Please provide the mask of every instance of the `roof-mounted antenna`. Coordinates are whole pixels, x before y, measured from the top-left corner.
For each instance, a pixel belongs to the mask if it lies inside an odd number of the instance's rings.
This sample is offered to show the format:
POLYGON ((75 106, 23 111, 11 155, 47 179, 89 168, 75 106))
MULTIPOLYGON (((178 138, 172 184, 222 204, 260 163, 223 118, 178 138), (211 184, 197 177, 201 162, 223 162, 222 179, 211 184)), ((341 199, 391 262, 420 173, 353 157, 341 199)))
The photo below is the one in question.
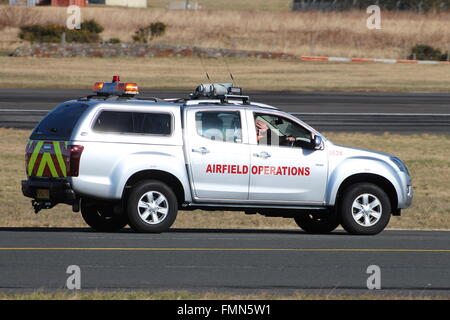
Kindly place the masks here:
POLYGON ((223 57, 223 59, 227 68, 227 70, 233 83, 233 85, 236 85, 237 87, 237 82, 235 82, 235 80, 229 66, 227 62, 226 57, 223 57))
POLYGON ((203 71, 204 71, 209 82, 212 82, 209 75, 203 62, 202 55, 203 54, 199 54, 200 62, 201 60, 201 65, 203 69, 203 71))

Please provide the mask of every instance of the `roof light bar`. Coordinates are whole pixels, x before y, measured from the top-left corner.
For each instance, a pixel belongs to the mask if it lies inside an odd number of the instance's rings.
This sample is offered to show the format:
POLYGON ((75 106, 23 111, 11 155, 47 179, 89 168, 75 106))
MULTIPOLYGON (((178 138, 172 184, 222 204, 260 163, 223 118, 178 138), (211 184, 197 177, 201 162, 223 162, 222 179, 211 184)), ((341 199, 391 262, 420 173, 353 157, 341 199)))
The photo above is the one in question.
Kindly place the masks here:
POLYGON ((118 91, 123 92, 123 94, 130 95, 134 95, 139 94, 139 92, 138 85, 135 83, 118 83, 116 88, 117 88, 118 91))
POLYGON ((93 91, 96 92, 97 92, 102 90, 104 86, 104 82, 96 82, 93 87, 93 91))
POLYGON ((121 83, 119 75, 115 75, 112 82, 108 83, 102 82, 96 82, 93 87, 93 92, 100 96, 107 96, 111 95, 122 96, 130 96, 139 94, 139 89, 137 83, 121 83))

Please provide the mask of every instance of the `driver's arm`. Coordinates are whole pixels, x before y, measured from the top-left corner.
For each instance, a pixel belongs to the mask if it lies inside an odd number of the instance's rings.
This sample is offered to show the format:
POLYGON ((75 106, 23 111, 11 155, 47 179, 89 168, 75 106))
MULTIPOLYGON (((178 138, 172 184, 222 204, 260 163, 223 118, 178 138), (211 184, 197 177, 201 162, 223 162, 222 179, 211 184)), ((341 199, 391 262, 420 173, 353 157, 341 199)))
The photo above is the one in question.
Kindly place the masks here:
POLYGON ((283 146, 292 146, 292 143, 296 141, 296 138, 291 136, 280 136, 279 139, 279 144, 283 146))

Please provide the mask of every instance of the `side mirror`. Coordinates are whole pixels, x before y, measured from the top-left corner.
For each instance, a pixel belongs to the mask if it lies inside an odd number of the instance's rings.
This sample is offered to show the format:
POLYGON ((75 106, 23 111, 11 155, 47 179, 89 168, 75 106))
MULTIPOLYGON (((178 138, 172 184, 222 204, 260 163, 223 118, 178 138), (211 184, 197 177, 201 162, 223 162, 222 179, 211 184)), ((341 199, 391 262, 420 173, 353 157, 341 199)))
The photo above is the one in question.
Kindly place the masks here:
POLYGON ((322 144, 323 142, 322 137, 318 135, 316 135, 314 136, 313 145, 315 150, 320 150, 322 148, 322 144))

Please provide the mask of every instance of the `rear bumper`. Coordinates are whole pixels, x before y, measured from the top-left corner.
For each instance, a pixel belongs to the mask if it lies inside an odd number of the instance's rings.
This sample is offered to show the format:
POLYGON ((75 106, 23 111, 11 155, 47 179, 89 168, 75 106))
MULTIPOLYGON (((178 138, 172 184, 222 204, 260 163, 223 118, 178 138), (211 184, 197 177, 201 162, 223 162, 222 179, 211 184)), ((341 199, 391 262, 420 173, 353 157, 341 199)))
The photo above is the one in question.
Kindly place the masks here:
POLYGON ((22 192, 25 197, 31 198, 37 201, 47 202, 51 202, 53 204, 63 203, 71 205, 76 203, 77 197, 75 193, 72 189, 70 183, 66 180, 57 179, 43 180, 22 180, 22 192), (39 198, 38 190, 48 190, 48 193, 44 192, 48 197, 39 198))

